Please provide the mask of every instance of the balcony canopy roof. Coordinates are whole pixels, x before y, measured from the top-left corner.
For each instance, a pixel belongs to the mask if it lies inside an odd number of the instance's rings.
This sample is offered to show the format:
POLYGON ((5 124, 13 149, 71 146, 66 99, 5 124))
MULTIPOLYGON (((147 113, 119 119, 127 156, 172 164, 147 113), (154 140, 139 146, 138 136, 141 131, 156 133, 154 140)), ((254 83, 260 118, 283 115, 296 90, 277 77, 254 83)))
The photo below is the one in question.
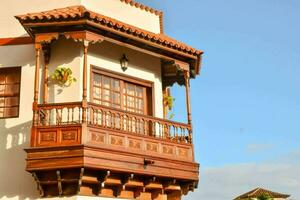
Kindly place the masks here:
POLYGON ((268 195, 274 198, 281 198, 285 199, 289 197, 290 195, 278 193, 279 192, 275 192, 261 188, 257 188, 255 189, 250 191, 235 198, 234 200, 236 200, 248 198, 256 198, 261 196, 262 195, 268 195))
POLYGON ((16 17, 24 27, 29 34, 33 36, 38 33, 53 32, 62 32, 70 30, 89 30, 107 37, 113 37, 113 38, 132 45, 174 58, 189 64, 192 76, 193 77, 200 72, 201 56, 203 52, 167 36, 162 33, 157 34, 131 25, 89 10, 82 6, 70 6, 72 7, 61 8, 42 12, 25 14, 16 16, 16 17))

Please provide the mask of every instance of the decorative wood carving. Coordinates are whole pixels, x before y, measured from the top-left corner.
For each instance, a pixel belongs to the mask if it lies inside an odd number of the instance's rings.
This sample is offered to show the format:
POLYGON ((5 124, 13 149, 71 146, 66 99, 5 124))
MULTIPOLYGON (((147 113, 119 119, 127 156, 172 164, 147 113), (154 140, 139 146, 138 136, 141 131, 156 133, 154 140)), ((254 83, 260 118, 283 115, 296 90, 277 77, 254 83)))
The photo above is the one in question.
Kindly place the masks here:
POLYGON ((91 134, 91 140, 92 142, 101 143, 105 143, 105 133, 96 132, 92 131, 91 134))
POLYGON ((146 150, 149 151, 154 152, 158 152, 158 144, 156 143, 147 142, 146 146, 146 150))
POLYGON ((56 40, 58 39, 59 35, 60 34, 56 32, 54 33, 40 33, 35 35, 35 42, 38 43, 51 43, 51 41, 56 40))
POLYGON ((163 153, 166 154, 173 155, 174 153, 174 147, 173 146, 163 145, 162 144, 163 153))
POLYGON ((73 32, 65 32, 64 34, 67 39, 71 39, 70 38, 76 41, 84 42, 84 40, 85 40, 92 43, 101 42, 104 40, 104 37, 98 34, 93 33, 88 31, 75 31, 73 32))
POLYGON ((124 146, 124 138, 123 137, 115 136, 110 136, 110 144, 118 146, 124 146))
POLYGON ((129 148, 136 149, 137 150, 141 150, 142 149, 142 145, 141 141, 133 139, 129 139, 129 148))

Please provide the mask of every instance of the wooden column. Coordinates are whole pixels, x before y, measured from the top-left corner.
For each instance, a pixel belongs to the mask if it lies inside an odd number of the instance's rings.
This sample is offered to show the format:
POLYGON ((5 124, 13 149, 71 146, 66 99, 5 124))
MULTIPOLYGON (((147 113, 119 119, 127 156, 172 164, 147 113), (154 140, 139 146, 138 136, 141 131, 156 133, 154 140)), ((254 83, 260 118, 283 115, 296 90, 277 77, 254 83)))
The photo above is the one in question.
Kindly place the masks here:
POLYGON ((83 43, 84 50, 84 54, 83 71, 83 87, 82 102, 83 106, 82 104, 83 109, 82 114, 82 122, 85 123, 87 115, 86 116, 87 110, 87 55, 89 42, 86 40, 84 40, 83 43))
POLYGON ((40 64, 40 60, 41 44, 39 43, 35 43, 36 59, 35 70, 35 74, 34 91, 34 104, 36 105, 38 104, 39 88, 39 74, 40 64))
POLYGON ((43 44, 42 48, 44 57, 44 61, 43 78, 43 102, 44 104, 48 102, 48 75, 49 77, 48 67, 50 60, 50 55, 51 51, 50 44, 46 43, 47 44, 43 44))
POLYGON ((186 88, 186 100, 187 110, 187 114, 188 124, 191 124, 192 119, 191 116, 191 110, 190 95, 190 80, 189 71, 184 71, 185 84, 186 88))

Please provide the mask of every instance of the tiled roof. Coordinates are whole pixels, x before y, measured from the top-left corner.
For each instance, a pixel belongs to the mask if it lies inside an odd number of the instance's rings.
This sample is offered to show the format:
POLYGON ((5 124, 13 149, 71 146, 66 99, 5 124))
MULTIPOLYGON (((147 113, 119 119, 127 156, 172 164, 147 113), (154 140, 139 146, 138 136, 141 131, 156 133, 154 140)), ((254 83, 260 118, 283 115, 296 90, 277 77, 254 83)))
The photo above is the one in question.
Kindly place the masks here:
POLYGON ((268 195, 274 198, 287 198, 291 195, 283 194, 279 193, 268 190, 261 188, 257 188, 255 189, 250 191, 235 198, 234 200, 237 200, 247 198, 256 198, 262 195, 268 195))
POLYGON ((176 50, 185 53, 196 56, 198 56, 203 53, 203 52, 187 45, 174 39, 169 37, 162 33, 158 34, 130 25, 109 17, 94 12, 87 9, 83 6, 70 6, 72 7, 61 8, 42 12, 34 13, 30 13, 23 15, 19 15, 15 17, 23 24, 28 23, 36 23, 43 22, 41 23, 54 22, 67 21, 85 19, 95 22, 103 27, 108 28, 123 34, 125 33, 127 35, 137 39, 143 39, 146 41, 176 50))
POLYGON ((156 15, 162 15, 162 11, 159 11, 143 4, 136 2, 133 0, 120 0, 120 1, 135 7, 147 11, 151 13, 154 13, 156 15))

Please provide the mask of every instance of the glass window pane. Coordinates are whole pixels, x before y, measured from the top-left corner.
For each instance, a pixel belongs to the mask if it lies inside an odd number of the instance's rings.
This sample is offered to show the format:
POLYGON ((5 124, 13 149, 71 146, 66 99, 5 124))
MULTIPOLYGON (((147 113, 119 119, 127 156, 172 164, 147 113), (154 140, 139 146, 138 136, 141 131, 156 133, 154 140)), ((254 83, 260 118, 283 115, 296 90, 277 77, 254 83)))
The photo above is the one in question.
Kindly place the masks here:
POLYGON ((95 98, 101 99, 101 88, 95 87, 94 86, 94 90, 92 91, 94 91, 93 96, 95 98))
POLYGON ((18 115, 18 107, 14 107, 10 108, 5 108, 4 111, 4 116, 8 116, 13 117, 18 115))
POLYGON ((112 102, 115 104, 120 104, 120 94, 115 92, 114 91, 112 98, 112 102))
POLYGON ((92 83, 96 86, 101 87, 101 76, 96 74, 94 74, 94 83, 92 83))
POLYGON ((5 75, 3 74, 1 75, 0 73, 0 84, 4 84, 5 82, 5 75))
POLYGON ((0 94, 4 94, 5 92, 5 85, 0 85, 0 94))
POLYGON ((3 97, 1 98, 0 99, 0 107, 4 107, 5 105, 5 98, 3 97))
POLYGON ((19 102, 18 97, 7 97, 5 100, 5 105, 6 107, 13 106, 18 106, 19 104, 19 102))
POLYGON ((142 99, 143 95, 143 88, 138 86, 136 86, 136 95, 137 97, 141 97, 142 99))
POLYGON ((110 101, 110 90, 104 89, 103 90, 103 100, 108 101, 110 101))
POLYGON ((135 95, 135 86, 131 84, 126 84, 127 86, 127 94, 133 96, 135 95))
POLYGON ((0 117, 4 117, 4 108, 1 108, 0 106, 0 117))
POLYGON ((127 98, 127 107, 134 108, 134 98, 129 96, 127 98))
POLYGON ((115 79, 112 79, 112 86, 113 90, 118 91, 120 90, 120 81, 115 79))
POLYGON ((109 78, 105 76, 103 76, 102 79, 103 83, 103 87, 106 88, 108 88, 109 90, 110 86, 110 78, 109 78))

